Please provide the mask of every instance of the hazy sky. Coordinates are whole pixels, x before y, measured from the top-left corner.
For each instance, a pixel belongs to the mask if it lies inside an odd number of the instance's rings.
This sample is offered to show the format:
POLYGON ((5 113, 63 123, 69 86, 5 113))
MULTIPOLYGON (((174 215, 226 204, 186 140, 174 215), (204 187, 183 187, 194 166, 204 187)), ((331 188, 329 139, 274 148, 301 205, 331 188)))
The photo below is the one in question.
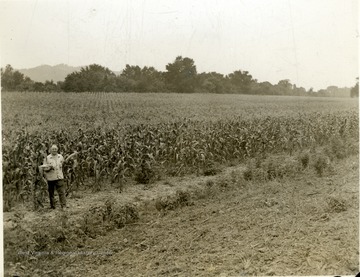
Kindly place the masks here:
POLYGON ((96 63, 120 72, 126 65, 152 66, 164 72, 166 64, 173 62, 178 55, 193 58, 199 73, 214 71, 228 75, 235 70, 247 70, 259 81, 269 81, 274 84, 283 79, 288 79, 299 86, 316 89, 325 88, 330 85, 345 86, 353 86, 358 75, 358 16, 359 10, 357 0, 176 0, 64 1, 8 1, 0 0, 0 49, 1 67, 9 63, 16 69, 33 67, 43 64, 55 65, 61 63, 77 66, 81 66, 96 63))

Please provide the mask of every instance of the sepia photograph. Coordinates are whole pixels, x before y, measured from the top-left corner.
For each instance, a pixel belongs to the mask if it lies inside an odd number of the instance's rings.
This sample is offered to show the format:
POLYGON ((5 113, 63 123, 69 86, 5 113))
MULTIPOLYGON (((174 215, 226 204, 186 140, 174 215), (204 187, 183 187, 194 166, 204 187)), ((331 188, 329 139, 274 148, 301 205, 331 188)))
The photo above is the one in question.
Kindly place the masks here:
POLYGON ((0 0, 1 133, 1 215, 2 239, 0 243, 0 276, 58 277, 143 276, 356 276, 359 272, 359 2, 355 0, 116 0, 0 0))

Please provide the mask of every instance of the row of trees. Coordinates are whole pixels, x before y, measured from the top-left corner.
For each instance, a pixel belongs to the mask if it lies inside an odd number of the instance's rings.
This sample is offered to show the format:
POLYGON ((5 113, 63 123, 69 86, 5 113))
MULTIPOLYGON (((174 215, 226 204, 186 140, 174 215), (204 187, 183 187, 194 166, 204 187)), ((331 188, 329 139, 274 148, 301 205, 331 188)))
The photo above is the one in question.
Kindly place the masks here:
MULTIPOLYGON (((269 82, 259 82, 247 71, 238 70, 226 75, 215 72, 203 73, 198 74, 194 60, 186 57, 178 56, 175 61, 166 65, 166 72, 157 71, 154 67, 143 67, 127 65, 119 75, 114 74, 111 70, 105 67, 95 64, 84 67, 79 71, 74 72, 68 75, 63 82, 46 81, 45 83, 35 82, 21 73, 15 70, 8 64, 5 69, 1 69, 2 90, 7 91, 54 91, 77 92, 93 92, 97 91, 112 92, 167 92, 190 93, 196 92, 207 93, 233 93, 244 94, 277 95, 318 96, 350 96, 350 89, 340 88, 333 86, 329 87, 325 90, 313 91, 313 89, 307 90, 302 87, 298 87, 289 80, 282 80, 274 85, 269 82)), ((358 81, 357 84, 351 91, 351 97, 358 97, 358 81)))
POLYGON ((359 97, 359 77, 357 77, 356 80, 357 80, 356 85, 352 88, 351 89, 351 97, 359 97))

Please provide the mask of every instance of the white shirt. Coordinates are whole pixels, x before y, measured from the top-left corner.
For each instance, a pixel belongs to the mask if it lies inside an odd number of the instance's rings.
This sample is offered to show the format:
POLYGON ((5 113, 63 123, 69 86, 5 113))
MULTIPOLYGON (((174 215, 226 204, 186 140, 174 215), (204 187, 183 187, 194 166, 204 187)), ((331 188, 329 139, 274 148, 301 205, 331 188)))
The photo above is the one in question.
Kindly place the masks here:
POLYGON ((43 164, 46 165, 52 165, 54 169, 53 169, 49 171, 45 171, 45 178, 49 181, 65 179, 64 178, 62 170, 62 165, 64 161, 63 155, 59 154, 54 155, 50 154, 44 160, 43 164))

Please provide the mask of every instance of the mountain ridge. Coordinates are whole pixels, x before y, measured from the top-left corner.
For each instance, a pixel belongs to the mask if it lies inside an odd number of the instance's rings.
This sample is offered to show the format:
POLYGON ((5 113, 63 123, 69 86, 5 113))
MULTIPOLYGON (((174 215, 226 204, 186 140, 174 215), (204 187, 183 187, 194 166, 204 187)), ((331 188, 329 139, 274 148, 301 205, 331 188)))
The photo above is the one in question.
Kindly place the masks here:
POLYGON ((67 75, 72 73, 81 69, 81 66, 77 67, 71 66, 64 64, 58 64, 53 66, 45 64, 31 68, 19 69, 18 70, 18 71, 29 77, 31 79, 36 82, 44 82, 47 80, 53 80, 54 82, 63 81, 64 81, 67 75))
MULTIPOLYGON (((72 73, 76 71, 80 71, 81 68, 86 66, 71 66, 63 63, 52 66, 45 64, 30 68, 16 69, 20 72, 27 76, 31 79, 36 82, 45 82, 46 80, 50 81, 53 80, 54 82, 63 81, 64 81, 67 75, 72 73)), ((121 73, 117 71, 112 71, 117 75, 121 73)))

